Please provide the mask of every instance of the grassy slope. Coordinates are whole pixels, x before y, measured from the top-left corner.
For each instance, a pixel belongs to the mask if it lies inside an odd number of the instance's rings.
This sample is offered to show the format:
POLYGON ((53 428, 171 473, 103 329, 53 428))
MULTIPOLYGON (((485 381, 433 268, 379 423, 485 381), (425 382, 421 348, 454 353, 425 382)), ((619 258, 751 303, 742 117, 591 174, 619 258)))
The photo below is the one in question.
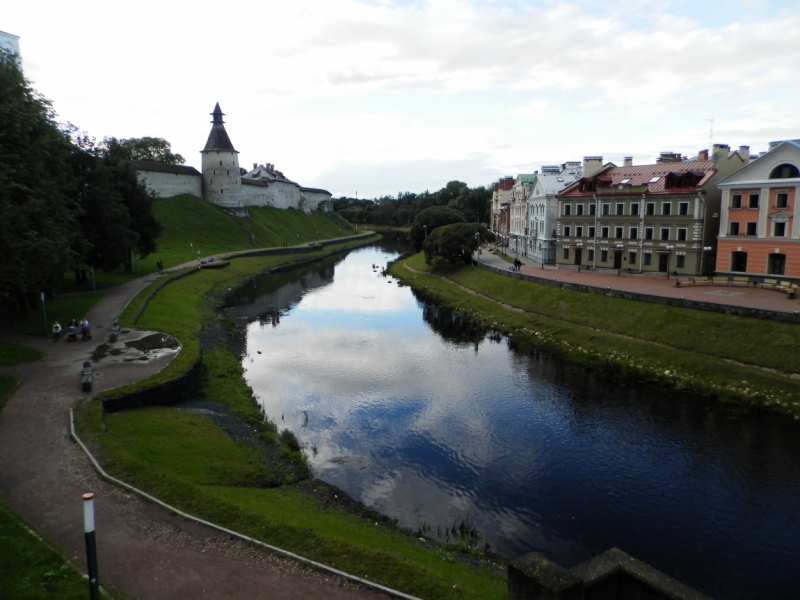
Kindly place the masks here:
POLYGON ((46 304, 47 322, 47 327, 45 328, 44 316, 41 308, 31 311, 25 316, 15 321, 11 322, 5 319, 0 323, 0 327, 5 330, 28 335, 34 335, 40 337, 47 337, 51 336, 53 322, 57 320, 62 326, 62 340, 66 333, 67 326, 72 318, 79 320, 85 316, 103 297, 103 295, 90 293, 73 296, 64 296, 47 300, 46 304))
POLYGON ((57 551, 35 537, 9 509, 0 500, 0 598, 19 600, 43 600, 55 598, 67 600, 88 598, 88 585, 85 579, 70 566, 62 552, 57 551))
POLYGON ((545 347, 572 360, 618 378, 653 382, 670 387, 749 403, 775 406, 791 414, 800 415, 800 381, 772 370, 797 371, 797 363, 790 351, 800 342, 800 326, 658 305, 571 291, 497 275, 482 269, 442 267, 433 268, 425 264, 422 256, 418 255, 392 266, 393 272, 432 294, 469 318, 511 333, 517 344, 545 347), (522 314, 505 309, 496 302, 459 290, 455 283, 527 312, 522 314), (445 281, 406 270, 405 263, 416 270, 446 277, 445 281))
MULTIPOLYGON (((155 216, 165 228, 158 242, 158 251, 139 262, 139 271, 142 275, 155 272, 157 260, 162 260, 167 268, 195 259, 197 250, 201 251, 203 257, 223 252, 264 247, 278 247, 284 244, 293 245, 356 234, 356 228, 334 213, 322 213, 315 210, 310 216, 295 210, 285 210, 268 207, 252 207, 250 218, 234 218, 202 199, 190 194, 155 200, 153 209, 155 216)), ((136 264, 134 260, 133 273, 119 271, 107 273, 96 272, 96 283, 98 288, 114 286, 130 280, 136 275, 136 264)), ((71 276, 67 276, 63 292, 85 291, 88 286, 75 286, 71 276)))

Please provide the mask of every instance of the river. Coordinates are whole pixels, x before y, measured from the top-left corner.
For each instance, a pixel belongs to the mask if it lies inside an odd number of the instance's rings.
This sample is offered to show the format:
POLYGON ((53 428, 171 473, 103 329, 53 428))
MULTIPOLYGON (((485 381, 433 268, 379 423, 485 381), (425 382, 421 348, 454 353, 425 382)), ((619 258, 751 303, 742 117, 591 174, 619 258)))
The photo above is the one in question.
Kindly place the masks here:
POLYGON ((647 388, 615 385, 556 360, 514 352, 505 337, 472 327, 380 273, 380 268, 400 253, 403 241, 390 239, 295 272, 261 277, 237 293, 227 312, 247 329, 242 359, 248 381, 268 416, 280 426, 292 429, 307 449, 314 473, 370 507, 413 529, 430 524, 432 537, 455 521, 470 520, 497 553, 510 558, 535 550, 568 568, 615 546, 716 599, 797 599, 800 570, 800 434, 796 423, 773 414, 744 415, 732 408, 647 388))

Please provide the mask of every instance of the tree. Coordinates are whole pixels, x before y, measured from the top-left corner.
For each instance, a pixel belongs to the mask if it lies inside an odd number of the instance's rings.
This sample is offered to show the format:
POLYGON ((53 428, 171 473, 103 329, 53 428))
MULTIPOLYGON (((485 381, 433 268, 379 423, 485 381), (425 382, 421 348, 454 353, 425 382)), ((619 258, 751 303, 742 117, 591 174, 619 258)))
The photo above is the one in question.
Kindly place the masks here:
POLYGON ((79 262, 80 232, 76 217, 78 210, 74 197, 68 195, 74 184, 70 163, 72 146, 55 121, 55 114, 50 103, 32 89, 23 75, 16 56, 0 50, 0 177, 0 298, 13 317, 37 304, 39 292, 52 292, 63 278, 63 274, 79 262))
POLYGON ((492 194, 489 190, 482 186, 475 188, 469 188, 464 186, 456 197, 448 202, 448 207, 461 212, 464 216, 467 222, 485 222, 488 218, 488 213, 492 194))
POLYGON ((163 162, 167 164, 180 165, 185 163, 185 159, 179 154, 172 153, 170 143, 163 138, 150 137, 119 139, 112 137, 105 137, 99 147, 99 152, 101 156, 118 160, 163 162))
POLYGON ((411 237, 412 243, 417 251, 421 250, 425 238, 430 236, 436 228, 446 225, 465 221, 463 215, 459 212, 449 208, 441 206, 433 206, 420 211, 415 218, 411 228, 411 237))
POLYGON ((439 257, 453 264, 471 264, 472 254, 478 247, 478 240, 475 234, 480 232, 480 226, 472 223, 461 222, 439 227, 425 240, 423 247, 426 263, 430 263, 439 257))

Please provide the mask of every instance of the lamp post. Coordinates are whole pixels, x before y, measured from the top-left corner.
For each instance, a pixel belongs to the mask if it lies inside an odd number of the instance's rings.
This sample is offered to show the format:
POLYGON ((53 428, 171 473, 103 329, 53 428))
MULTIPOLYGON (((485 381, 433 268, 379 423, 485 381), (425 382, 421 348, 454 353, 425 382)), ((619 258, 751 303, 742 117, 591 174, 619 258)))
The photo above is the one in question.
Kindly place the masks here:
POLYGON ((618 270, 618 277, 621 273, 621 258, 622 260, 621 254, 624 247, 624 243, 616 243, 615 246, 620 254, 620 258, 618 270))
POLYGON ((201 268, 201 252, 199 249, 197 252, 198 268, 201 268))
MULTIPOLYGON (((578 250, 582 250, 584 244, 580 241, 579 241, 577 242, 576 243, 576 247, 578 250)), ((581 269, 581 264, 579 261, 578 266, 578 273, 580 273, 581 269)))
POLYGON ((700 274, 701 276, 705 274, 704 271, 703 266, 704 260, 704 256, 706 252, 710 252, 713 248, 710 246, 703 246, 701 250, 700 257, 700 274))
POLYGON ((427 224, 423 224, 424 232, 424 238, 426 241, 427 237, 427 224))
POLYGON ((191 261, 194 257, 193 243, 191 241, 190 243, 190 259, 191 261))
POLYGON ((667 264, 667 278, 670 279, 669 262, 670 264, 671 250, 675 247, 672 245, 667 244, 665 247, 667 251, 668 255, 667 264))

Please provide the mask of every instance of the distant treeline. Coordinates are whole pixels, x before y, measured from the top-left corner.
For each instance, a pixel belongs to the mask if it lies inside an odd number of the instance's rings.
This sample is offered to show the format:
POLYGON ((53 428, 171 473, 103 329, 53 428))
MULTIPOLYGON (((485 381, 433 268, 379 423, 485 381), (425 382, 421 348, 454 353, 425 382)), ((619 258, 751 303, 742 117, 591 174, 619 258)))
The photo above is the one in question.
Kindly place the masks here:
POLYGON ((334 200, 334 210, 351 223, 390 225, 410 225, 422 210, 435 206, 444 206, 455 210, 462 214, 466 222, 488 223, 492 192, 485 187, 469 188, 466 183, 451 180, 445 187, 435 192, 426 191, 421 193, 400 192, 397 197, 387 196, 375 199, 360 199, 341 197, 334 200))

